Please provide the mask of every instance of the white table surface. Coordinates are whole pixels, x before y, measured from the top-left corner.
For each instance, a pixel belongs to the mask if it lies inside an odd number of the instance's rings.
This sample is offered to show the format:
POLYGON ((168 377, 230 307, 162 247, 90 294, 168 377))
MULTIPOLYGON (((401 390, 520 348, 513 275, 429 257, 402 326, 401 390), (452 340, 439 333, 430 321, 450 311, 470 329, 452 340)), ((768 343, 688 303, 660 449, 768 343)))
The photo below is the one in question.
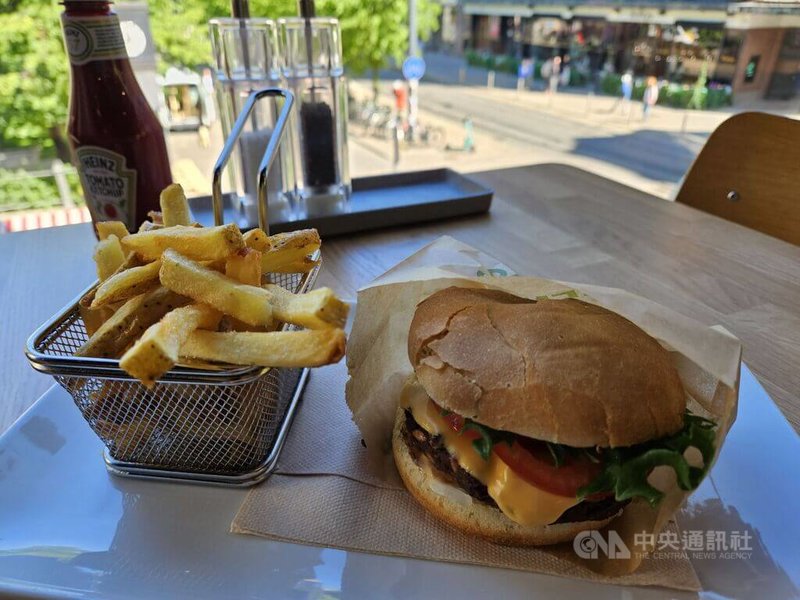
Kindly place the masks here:
MULTIPOLYGON (((370 598, 616 598, 630 600, 670 597, 690 598, 695 595, 654 588, 628 588, 512 571, 411 560, 284 543, 229 533, 230 522, 247 491, 188 485, 120 479, 107 474, 101 455, 102 447, 64 391, 54 386, 0 440, 0 596, 18 598, 370 598)), ((787 598, 800 596, 800 522, 796 509, 800 488, 800 440, 747 368, 743 368, 739 416, 713 472, 682 512, 680 522, 687 529, 747 530, 753 535, 751 559, 692 560, 709 598, 787 598)))

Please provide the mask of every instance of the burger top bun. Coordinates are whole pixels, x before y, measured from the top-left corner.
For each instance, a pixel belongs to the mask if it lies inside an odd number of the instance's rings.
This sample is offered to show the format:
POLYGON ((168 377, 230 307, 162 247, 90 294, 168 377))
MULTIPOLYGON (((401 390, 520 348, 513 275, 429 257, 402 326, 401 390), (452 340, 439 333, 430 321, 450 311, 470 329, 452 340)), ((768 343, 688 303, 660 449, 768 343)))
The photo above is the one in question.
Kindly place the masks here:
POLYGON ((601 307, 574 299, 533 301, 496 290, 451 287, 433 294, 418 305, 409 330, 408 354, 419 381, 436 404, 487 426, 546 441, 577 447, 616 447, 633 445, 671 434, 682 428, 686 401, 683 386, 666 350, 657 341, 627 319, 601 307))

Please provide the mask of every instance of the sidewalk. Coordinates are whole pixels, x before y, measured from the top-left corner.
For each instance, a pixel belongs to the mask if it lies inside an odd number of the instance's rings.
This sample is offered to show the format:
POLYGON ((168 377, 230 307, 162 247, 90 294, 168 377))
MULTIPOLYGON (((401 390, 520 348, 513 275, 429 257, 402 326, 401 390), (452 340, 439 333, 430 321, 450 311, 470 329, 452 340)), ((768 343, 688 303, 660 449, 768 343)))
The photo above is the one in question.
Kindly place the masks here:
MULTIPOLYGON (((569 116, 585 123, 596 123, 596 116, 607 114, 611 117, 605 120, 620 125, 629 122, 627 115, 621 109, 614 115, 613 110, 620 99, 610 96, 592 94, 588 89, 574 88, 562 88, 552 100, 544 91, 544 83, 540 81, 533 82, 534 89, 517 92, 517 77, 511 73, 495 72, 495 88, 487 88, 489 70, 467 65, 464 58, 440 53, 426 53, 425 58, 427 69, 423 81, 477 87, 491 93, 497 98, 513 103, 522 102, 524 97, 530 96, 537 109, 569 116), (459 72, 463 68, 467 74, 462 85, 459 81, 459 72)), ((656 106, 649 122, 651 126, 656 124, 670 131, 712 131, 720 123, 734 114, 745 111, 760 111, 800 119, 800 100, 786 101, 761 100, 749 103, 745 106, 735 106, 703 111, 656 106)), ((632 102, 631 121, 641 120, 641 102, 632 102)))

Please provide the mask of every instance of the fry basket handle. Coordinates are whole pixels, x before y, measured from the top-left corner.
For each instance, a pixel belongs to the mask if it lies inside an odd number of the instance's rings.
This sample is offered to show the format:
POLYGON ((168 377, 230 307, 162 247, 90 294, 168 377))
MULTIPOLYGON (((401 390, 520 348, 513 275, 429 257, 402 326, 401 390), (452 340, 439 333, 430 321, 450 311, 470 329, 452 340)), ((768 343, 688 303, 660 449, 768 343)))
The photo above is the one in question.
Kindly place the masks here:
POLYGON ((234 124, 214 167, 212 185, 212 200, 215 225, 222 225, 224 221, 223 212, 223 203, 221 178, 224 170, 237 143, 245 125, 257 102, 265 97, 282 97, 284 101, 273 131, 259 166, 258 175, 258 203, 259 225, 268 235, 269 231, 268 210, 267 177, 274 160, 277 148, 281 141, 294 103, 294 95, 290 91, 279 88, 264 88, 251 92, 246 103, 234 124))

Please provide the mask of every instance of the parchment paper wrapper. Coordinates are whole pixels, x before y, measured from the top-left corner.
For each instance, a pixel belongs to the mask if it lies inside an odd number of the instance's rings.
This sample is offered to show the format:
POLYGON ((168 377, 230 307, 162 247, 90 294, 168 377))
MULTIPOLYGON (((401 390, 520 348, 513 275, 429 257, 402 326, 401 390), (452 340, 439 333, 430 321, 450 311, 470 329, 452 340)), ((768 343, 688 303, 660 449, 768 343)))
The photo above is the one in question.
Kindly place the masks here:
MULTIPOLYGON (((701 589, 688 558, 645 559, 641 552, 632 552, 631 559, 579 559, 570 544, 543 548, 505 548, 453 531, 423 510, 402 487, 391 457, 391 432, 401 387, 412 370, 406 354, 407 332, 417 303, 432 293, 451 285, 500 288, 525 297, 573 295, 607 307, 630 319, 669 348, 687 391, 691 410, 712 417, 718 424, 717 451, 735 417, 741 348, 738 340, 720 328, 709 328, 644 299, 621 290, 514 276, 509 268, 477 250, 445 236, 417 252, 359 292, 355 320, 348 345, 347 401, 356 429, 341 398, 342 367, 338 365, 315 371, 276 473, 267 484, 251 491, 232 525, 232 531, 261 535, 283 540, 377 553, 525 570, 622 584, 663 586, 687 590, 701 589)), ((611 526, 631 550, 642 548, 633 540, 636 533, 656 533, 676 526, 669 519, 687 495, 675 486, 673 473, 666 469, 650 478, 667 493, 657 511, 634 501, 611 526)))

